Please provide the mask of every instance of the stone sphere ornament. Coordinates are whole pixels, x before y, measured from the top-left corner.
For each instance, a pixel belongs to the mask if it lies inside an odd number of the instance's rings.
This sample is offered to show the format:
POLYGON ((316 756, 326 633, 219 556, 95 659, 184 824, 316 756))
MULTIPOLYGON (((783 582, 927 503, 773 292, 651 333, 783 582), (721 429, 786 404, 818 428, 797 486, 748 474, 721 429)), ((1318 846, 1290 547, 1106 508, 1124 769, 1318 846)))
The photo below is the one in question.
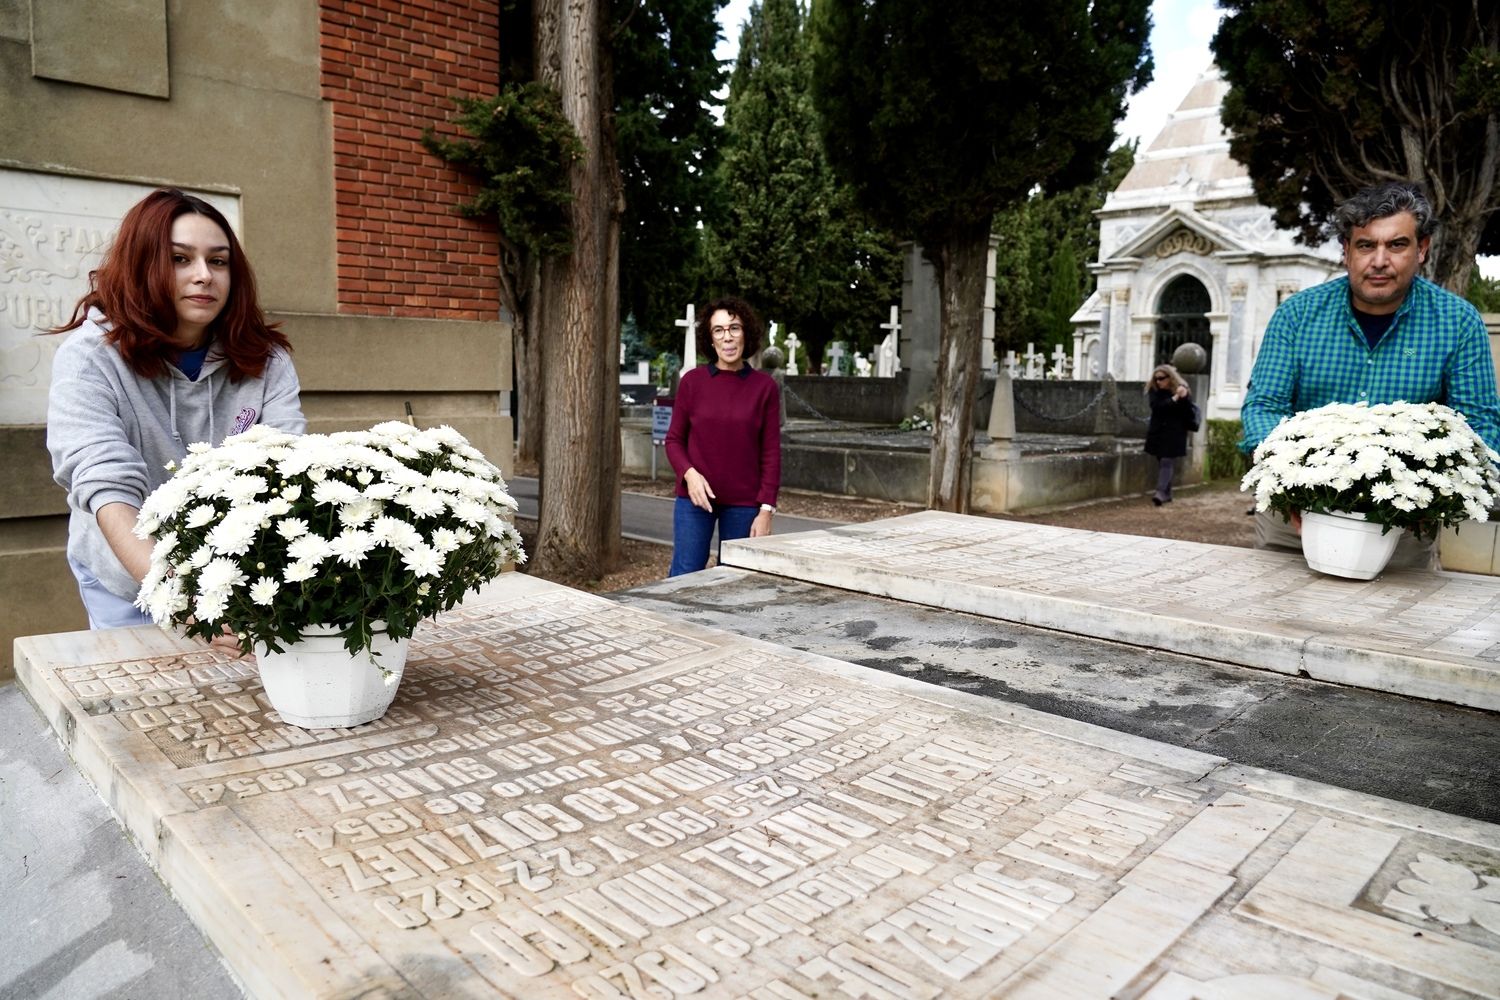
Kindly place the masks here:
POLYGON ((1192 342, 1188 342, 1179 346, 1174 352, 1171 359, 1171 364, 1182 374, 1201 374, 1207 369, 1208 361, 1207 351, 1199 344, 1192 342))
POLYGON ((773 345, 763 348, 760 354, 761 366, 763 370, 770 372, 784 367, 786 359, 781 348, 773 345))

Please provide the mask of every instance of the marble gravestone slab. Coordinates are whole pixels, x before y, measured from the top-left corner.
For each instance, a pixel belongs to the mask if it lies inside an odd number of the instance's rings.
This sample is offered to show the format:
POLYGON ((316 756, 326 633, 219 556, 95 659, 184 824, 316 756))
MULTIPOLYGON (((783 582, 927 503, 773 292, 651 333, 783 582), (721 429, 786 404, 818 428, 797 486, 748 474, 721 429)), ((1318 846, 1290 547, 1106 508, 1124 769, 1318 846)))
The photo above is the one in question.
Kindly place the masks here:
POLYGON ((1175 540, 1114 534, 930 511, 819 531, 725 542, 722 564, 904 601, 1355 686, 1478 708, 1500 710, 1500 579, 1410 570, 1388 572, 1368 583, 1341 579, 1310 571, 1299 555, 1175 540))
POLYGON ((512 574, 482 603, 448 614, 414 639, 406 678, 388 716, 358 729, 306 732, 282 724, 264 702, 252 667, 146 629, 33 637, 18 641, 17 676, 130 834, 253 996, 608 998, 1080 998, 1358 1000, 1500 996, 1500 828, 1232 765, 1218 759, 664 618, 512 574))

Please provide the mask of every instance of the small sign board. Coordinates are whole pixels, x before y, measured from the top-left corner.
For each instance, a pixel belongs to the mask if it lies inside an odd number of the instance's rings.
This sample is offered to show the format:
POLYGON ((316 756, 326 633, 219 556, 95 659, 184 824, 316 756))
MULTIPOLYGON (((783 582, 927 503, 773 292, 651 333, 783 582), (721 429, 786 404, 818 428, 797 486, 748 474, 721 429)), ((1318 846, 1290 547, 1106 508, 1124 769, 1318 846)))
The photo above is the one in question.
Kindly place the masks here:
POLYGON ((673 397, 657 396, 654 401, 652 408, 652 438, 653 444, 658 445, 664 444, 670 424, 672 413, 673 397))

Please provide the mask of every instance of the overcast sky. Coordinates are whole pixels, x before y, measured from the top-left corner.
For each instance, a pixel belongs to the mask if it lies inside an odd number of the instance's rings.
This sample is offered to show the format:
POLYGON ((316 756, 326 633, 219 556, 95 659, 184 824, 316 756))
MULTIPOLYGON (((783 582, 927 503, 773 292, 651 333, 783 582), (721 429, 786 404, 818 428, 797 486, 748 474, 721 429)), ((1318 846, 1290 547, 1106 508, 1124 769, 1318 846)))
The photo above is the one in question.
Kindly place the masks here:
MULTIPOLYGON (((1159 131, 1168 115, 1186 95, 1191 83, 1213 61, 1208 45, 1221 17, 1212 0, 1155 0, 1152 5, 1153 26, 1151 37, 1155 67, 1153 82, 1130 99, 1126 116, 1119 128, 1122 138, 1140 138, 1144 149, 1159 131)), ((715 53, 722 59, 732 60, 737 52, 740 29, 748 14, 752 0, 731 0, 720 10, 719 21, 724 37, 715 53)))

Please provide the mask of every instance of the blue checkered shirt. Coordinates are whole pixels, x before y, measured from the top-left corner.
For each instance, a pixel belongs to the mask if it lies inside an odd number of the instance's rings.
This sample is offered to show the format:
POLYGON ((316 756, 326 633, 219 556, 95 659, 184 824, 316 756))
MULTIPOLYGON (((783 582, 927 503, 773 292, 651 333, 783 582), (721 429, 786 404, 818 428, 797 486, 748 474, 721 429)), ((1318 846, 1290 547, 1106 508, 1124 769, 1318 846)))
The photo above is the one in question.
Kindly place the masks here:
POLYGON ((1302 291, 1283 302, 1273 314, 1257 355, 1241 416, 1245 436, 1238 447, 1248 455, 1288 415, 1332 403, 1442 402, 1463 414, 1489 447, 1500 452, 1500 403, 1487 331, 1477 309, 1467 301, 1420 277, 1415 279, 1385 336, 1371 349, 1352 312, 1347 276, 1302 291))

